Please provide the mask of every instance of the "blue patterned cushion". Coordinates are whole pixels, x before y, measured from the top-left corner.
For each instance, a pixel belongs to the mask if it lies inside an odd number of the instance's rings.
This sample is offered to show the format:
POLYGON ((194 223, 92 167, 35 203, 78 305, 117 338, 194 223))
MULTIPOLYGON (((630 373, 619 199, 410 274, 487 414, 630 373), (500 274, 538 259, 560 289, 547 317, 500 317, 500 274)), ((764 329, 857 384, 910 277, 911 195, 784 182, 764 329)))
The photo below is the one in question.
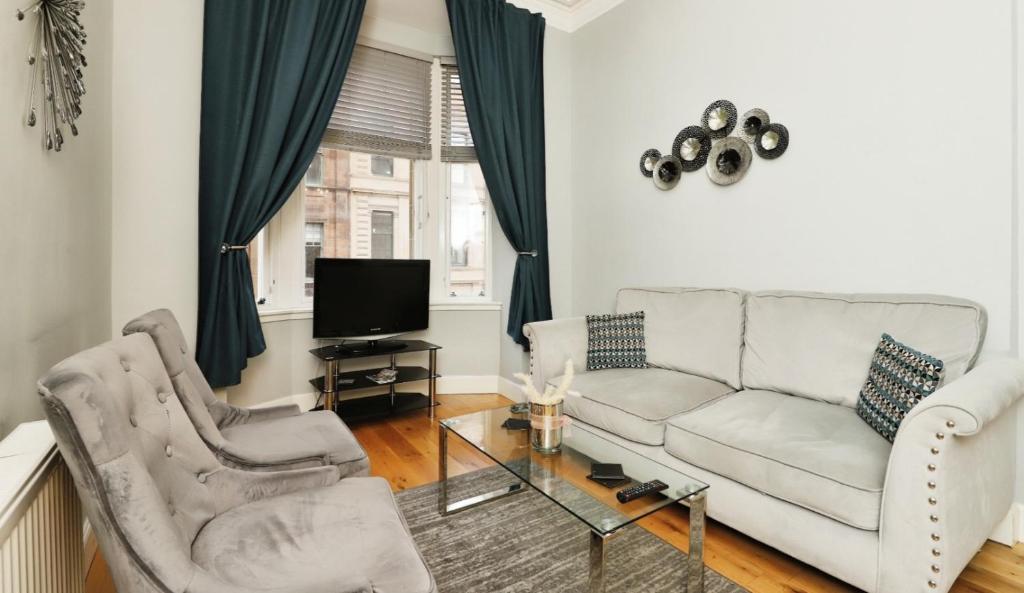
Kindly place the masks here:
POLYGON ((921 400, 934 392, 940 384, 944 368, 943 361, 917 351, 897 341, 887 334, 883 334, 872 360, 868 378, 860 393, 857 405, 857 414, 889 441, 893 441, 904 417, 921 400))
POLYGON ((588 315, 586 319, 588 331, 587 370, 595 370, 617 368, 647 368, 644 332, 644 311, 634 313, 611 315, 588 315))

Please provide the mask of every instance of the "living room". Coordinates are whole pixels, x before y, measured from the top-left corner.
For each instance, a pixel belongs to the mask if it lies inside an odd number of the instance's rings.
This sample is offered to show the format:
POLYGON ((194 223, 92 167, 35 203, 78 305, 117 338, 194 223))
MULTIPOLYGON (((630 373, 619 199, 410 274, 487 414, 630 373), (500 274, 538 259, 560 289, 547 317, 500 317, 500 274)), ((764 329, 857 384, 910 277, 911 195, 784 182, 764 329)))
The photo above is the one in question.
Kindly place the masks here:
POLYGON ((7 295, 0 315, 0 591, 442 591, 745 591, 996 592, 1024 590, 1024 342, 1020 149, 1022 139, 1021 10, 1017 2, 878 2, 834 6, 802 0, 718 4, 688 0, 187 0, 180 2, 25 0, 0 17, 0 172, 6 184, 0 242, 7 295))

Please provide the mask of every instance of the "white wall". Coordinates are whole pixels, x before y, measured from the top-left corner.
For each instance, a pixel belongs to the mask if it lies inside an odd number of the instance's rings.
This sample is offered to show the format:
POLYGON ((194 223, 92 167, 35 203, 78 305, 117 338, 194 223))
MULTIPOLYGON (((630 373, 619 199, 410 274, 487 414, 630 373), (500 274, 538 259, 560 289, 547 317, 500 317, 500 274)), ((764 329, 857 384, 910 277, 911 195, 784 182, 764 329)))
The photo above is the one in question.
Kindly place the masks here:
MULTIPOLYGON (((990 320, 986 350, 990 353, 1016 352, 1018 316, 1016 191, 1014 53, 1011 1, 974 3, 916 1, 827 4, 806 0, 767 3, 738 0, 727 7, 696 0, 630 0, 572 35, 573 252, 573 311, 577 314, 610 310, 616 288, 627 285, 737 286, 748 289, 778 288, 832 291, 934 292, 976 299, 988 309, 990 320), (638 173, 638 155, 651 146, 667 152, 678 129, 698 122, 705 105, 718 97, 733 100, 740 110, 760 106, 791 130, 790 150, 776 162, 755 158, 746 178, 729 188, 712 185, 703 171, 687 174, 672 192, 660 192, 638 173)), ((1023 477, 1018 498, 1024 499, 1023 477)))
MULTIPOLYGON (((500 310, 455 311, 434 309, 430 312, 429 329, 402 336, 409 339, 422 339, 443 346, 437 356, 438 370, 442 377, 438 384, 439 392, 460 392, 466 389, 493 392, 496 387, 495 377, 499 362, 498 329, 500 310)), ((242 406, 257 405, 285 397, 314 392, 308 380, 324 373, 323 364, 307 351, 334 342, 312 340, 312 319, 264 322, 263 331, 268 346, 266 352, 250 360, 248 368, 243 371, 241 385, 225 389, 229 403, 242 406)), ((361 359, 343 363, 343 370, 388 366, 387 357, 361 359)), ((427 366, 427 353, 397 353, 397 364, 427 366)))
POLYGON ((0 314, 0 439, 21 422, 43 417, 35 382, 51 366, 67 356, 107 339, 110 321, 110 293, 111 133, 111 9, 107 2, 90 3, 80 16, 89 36, 82 117, 77 124, 81 135, 72 138, 65 128, 66 141, 61 153, 47 152, 41 146, 41 123, 32 129, 24 125, 27 90, 31 83, 26 51, 36 22, 34 15, 19 22, 14 17, 15 4, 6 4, 0 23, 0 180, 4 180, 0 196, 0 282, 4 294, 0 314))
POLYGON ((117 336, 126 322, 144 312, 161 307, 174 311, 190 342, 194 344, 198 301, 198 157, 201 86, 203 1, 114 0, 113 152, 112 297, 110 331, 117 336))

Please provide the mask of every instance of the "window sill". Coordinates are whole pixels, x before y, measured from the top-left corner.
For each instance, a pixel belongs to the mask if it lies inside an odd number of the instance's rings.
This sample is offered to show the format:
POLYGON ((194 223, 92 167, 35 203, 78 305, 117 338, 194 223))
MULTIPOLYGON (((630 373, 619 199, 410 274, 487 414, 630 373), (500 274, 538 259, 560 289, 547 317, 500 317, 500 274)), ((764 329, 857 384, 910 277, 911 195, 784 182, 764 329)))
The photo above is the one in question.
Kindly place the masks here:
MULTIPOLYGON (((429 307, 430 311, 500 311, 502 307, 501 302, 489 301, 468 301, 464 302, 452 301, 431 303, 429 307)), ((313 315, 311 306, 304 308, 282 309, 268 309, 259 311, 260 323, 268 323, 286 321, 312 319, 313 315)))

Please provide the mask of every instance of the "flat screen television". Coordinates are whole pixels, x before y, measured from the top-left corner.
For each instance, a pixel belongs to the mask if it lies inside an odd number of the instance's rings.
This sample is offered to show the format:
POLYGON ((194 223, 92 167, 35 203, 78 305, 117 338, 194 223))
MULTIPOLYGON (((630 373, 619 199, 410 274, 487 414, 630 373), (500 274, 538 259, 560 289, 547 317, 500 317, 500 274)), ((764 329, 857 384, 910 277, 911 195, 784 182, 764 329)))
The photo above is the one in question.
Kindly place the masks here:
POLYGON ((430 260, 357 259, 317 258, 314 265, 313 338, 359 338, 371 340, 364 347, 376 347, 375 336, 388 336, 428 328, 430 260))

